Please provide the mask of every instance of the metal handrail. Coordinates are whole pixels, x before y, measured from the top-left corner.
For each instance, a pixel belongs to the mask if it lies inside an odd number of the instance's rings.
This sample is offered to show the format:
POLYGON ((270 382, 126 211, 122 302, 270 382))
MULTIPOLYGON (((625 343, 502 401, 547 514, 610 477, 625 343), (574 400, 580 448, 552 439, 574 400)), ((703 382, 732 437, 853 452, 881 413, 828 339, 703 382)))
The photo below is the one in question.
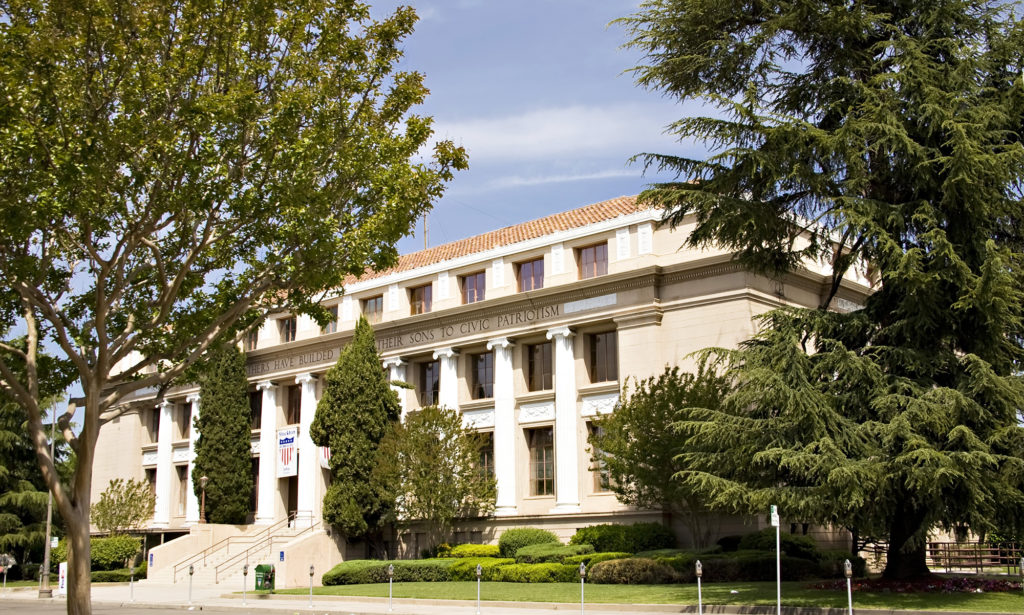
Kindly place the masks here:
POLYGON ((282 524, 288 524, 292 519, 295 513, 292 513, 289 517, 278 521, 268 526, 260 532, 254 535, 237 535, 228 537, 220 541, 198 553, 189 556, 175 564, 172 572, 173 582, 177 583, 177 574, 181 571, 185 570, 189 565, 196 564, 201 558, 203 567, 205 567, 207 557, 224 548, 230 547, 232 542, 251 541, 260 540, 262 535, 275 531, 282 524))
MULTIPOLYGON (((215 566, 214 570, 215 576, 214 582, 219 584, 219 575, 222 569, 234 565, 244 558, 247 564, 250 553, 255 550, 260 550, 273 543, 273 540, 278 537, 271 535, 262 540, 261 542, 250 547, 245 551, 235 555, 215 566)), ((316 521, 311 524, 290 538, 293 539, 297 538, 308 532, 312 532, 316 528, 321 525, 321 521, 316 521)), ((296 518, 294 512, 288 520, 296 518)))

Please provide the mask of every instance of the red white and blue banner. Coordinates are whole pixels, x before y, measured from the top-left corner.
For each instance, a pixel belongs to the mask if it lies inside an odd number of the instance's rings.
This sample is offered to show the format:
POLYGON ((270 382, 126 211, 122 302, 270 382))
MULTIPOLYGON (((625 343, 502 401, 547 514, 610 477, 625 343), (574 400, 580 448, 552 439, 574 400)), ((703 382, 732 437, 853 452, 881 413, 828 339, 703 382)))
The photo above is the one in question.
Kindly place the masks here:
POLYGON ((329 447, 318 447, 318 451, 319 463, 320 467, 324 469, 330 469, 330 463, 331 453, 329 447))
POLYGON ((278 446, 277 471, 277 478, 296 476, 298 471, 297 456, 298 451, 297 446, 298 430, 296 426, 292 426, 278 430, 277 434, 278 446))

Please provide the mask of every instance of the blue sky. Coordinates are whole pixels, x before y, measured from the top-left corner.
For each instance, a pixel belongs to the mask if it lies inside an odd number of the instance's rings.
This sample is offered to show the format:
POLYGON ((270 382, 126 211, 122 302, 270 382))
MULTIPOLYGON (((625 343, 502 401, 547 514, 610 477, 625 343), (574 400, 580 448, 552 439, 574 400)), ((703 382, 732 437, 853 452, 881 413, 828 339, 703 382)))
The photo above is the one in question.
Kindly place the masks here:
MULTIPOLYGON (((415 0, 399 2, 373 2, 376 16, 400 4, 412 4, 421 18, 415 33, 406 41, 403 68, 423 72, 431 94, 419 112, 434 117, 437 135, 465 146, 470 155, 470 170, 459 173, 429 216, 429 245, 435 245, 621 195, 635 194, 658 177, 628 163, 630 156, 642 152, 667 152, 700 156, 701 147, 681 145, 664 133, 665 126, 685 113, 680 103, 636 86, 627 70, 642 60, 636 51, 621 48, 628 38, 624 26, 610 22, 635 11, 639 2, 618 0, 520 0, 512 3, 481 0, 415 0)), ((403 253, 423 248, 422 225, 398 246, 403 253)))

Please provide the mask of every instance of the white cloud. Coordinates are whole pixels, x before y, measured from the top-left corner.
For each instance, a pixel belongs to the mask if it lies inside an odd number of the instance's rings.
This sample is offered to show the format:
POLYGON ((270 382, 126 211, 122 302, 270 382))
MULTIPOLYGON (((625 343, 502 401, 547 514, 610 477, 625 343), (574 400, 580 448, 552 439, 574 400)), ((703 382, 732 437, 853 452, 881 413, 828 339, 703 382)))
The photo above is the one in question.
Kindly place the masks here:
POLYGON ((437 120, 436 135, 465 146, 469 153, 471 162, 477 164, 510 161, 562 159, 567 156, 592 158, 607 157, 623 160, 638 152, 655 147, 662 149, 674 140, 663 134, 666 125, 679 117, 679 106, 662 104, 623 104, 603 106, 585 106, 581 105, 540 109, 510 116, 449 121, 437 120))
POLYGON ((607 170, 587 173, 541 175, 527 176, 515 175, 500 177, 488 181, 477 190, 484 191, 498 189, 541 185, 546 184, 607 179, 626 177, 640 177, 640 172, 635 169, 611 169, 607 170))

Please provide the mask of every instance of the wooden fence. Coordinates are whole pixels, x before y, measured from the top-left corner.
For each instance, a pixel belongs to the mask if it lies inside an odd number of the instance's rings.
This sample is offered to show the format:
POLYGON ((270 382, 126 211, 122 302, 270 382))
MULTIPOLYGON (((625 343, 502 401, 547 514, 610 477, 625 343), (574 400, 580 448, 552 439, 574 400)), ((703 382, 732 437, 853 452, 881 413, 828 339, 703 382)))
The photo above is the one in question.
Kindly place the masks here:
MULTIPOLYGON (((993 575, 1007 575, 1018 576, 1024 573, 1021 569, 1021 559, 1024 554, 1024 546, 1020 543, 1004 543, 994 544, 943 542, 929 542, 927 548, 927 565, 934 572, 984 574, 993 575)), ((887 548, 885 544, 875 544, 870 545, 862 552, 871 564, 883 568, 887 548)))

